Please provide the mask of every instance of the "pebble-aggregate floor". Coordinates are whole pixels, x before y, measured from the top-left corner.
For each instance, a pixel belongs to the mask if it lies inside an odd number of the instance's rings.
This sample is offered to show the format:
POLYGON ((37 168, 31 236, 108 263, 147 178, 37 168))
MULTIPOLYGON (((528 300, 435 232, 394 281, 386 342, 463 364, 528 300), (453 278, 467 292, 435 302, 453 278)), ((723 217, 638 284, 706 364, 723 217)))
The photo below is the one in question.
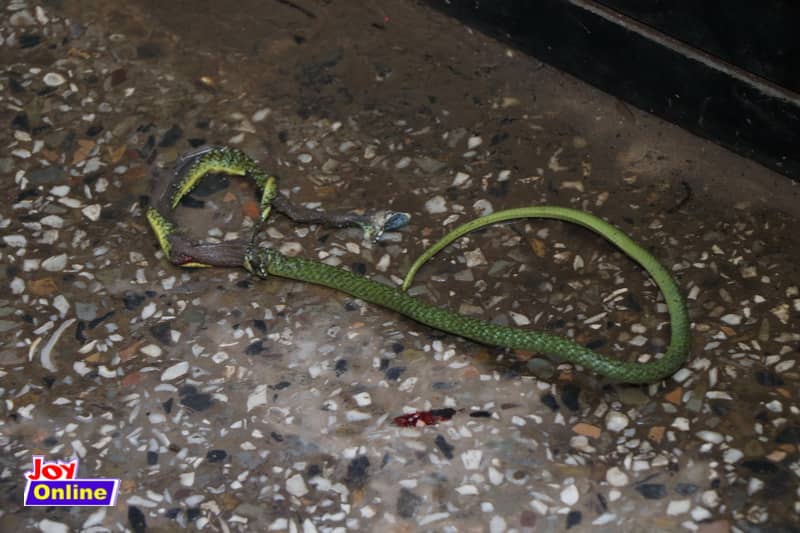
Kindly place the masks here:
MULTIPOLYGON (((238 3, 70 0, 41 2, 12 0, 0 10, 0 234, 0 530, 5 531, 381 531, 681 531, 716 532, 797 531, 800 523, 800 372, 799 187, 789 180, 649 116, 415 2, 242 1, 238 3), (363 243, 358 231, 299 226, 274 216, 264 239, 278 248, 397 285, 415 257, 447 230, 480 214, 523 205, 553 204, 588 210, 625 230, 670 268, 688 301, 694 346, 688 364, 670 379, 651 386, 623 386, 528 353, 508 353, 443 334, 334 291, 278 279, 260 282, 241 270, 177 269, 164 260, 143 216, 155 172, 192 147, 208 143, 235 146, 252 155, 281 178, 281 189, 295 201, 325 208, 390 208, 411 213, 410 225, 381 244, 363 243), (107 508, 23 508, 24 475, 34 455, 80 459, 80 476, 120 478, 118 504, 107 508)), ((533 220, 490 228, 458 242, 425 268, 410 291, 421 298, 493 322, 549 330, 631 361, 665 351, 669 322, 656 288, 625 256, 583 229, 556 222, 533 220)), ((219 241, 245 235, 257 211, 251 185, 239 179, 208 178, 178 209, 177 218, 197 236, 219 241)))

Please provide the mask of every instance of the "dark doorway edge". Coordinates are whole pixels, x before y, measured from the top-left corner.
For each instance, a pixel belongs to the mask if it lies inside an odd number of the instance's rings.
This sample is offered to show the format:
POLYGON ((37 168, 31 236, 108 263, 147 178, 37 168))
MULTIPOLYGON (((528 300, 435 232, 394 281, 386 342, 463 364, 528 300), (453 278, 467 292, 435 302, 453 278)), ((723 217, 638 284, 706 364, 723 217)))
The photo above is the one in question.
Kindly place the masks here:
POLYGON ((536 57, 634 105, 788 176, 800 181, 800 95, 665 34, 592 0, 498 0, 483 2, 472 0, 428 0, 429 4, 472 25, 529 52, 536 57))

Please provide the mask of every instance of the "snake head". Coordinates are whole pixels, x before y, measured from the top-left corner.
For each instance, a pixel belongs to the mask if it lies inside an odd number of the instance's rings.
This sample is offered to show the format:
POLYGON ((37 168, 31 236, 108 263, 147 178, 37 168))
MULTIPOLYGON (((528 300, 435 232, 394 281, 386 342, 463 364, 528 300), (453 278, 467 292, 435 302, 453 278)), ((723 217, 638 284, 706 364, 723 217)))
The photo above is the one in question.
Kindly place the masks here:
POLYGON ((364 238, 366 241, 377 242, 381 241, 384 233, 394 231, 407 225, 410 220, 410 214, 403 212, 397 212, 382 210, 376 212, 368 218, 367 222, 360 224, 364 233, 364 238))

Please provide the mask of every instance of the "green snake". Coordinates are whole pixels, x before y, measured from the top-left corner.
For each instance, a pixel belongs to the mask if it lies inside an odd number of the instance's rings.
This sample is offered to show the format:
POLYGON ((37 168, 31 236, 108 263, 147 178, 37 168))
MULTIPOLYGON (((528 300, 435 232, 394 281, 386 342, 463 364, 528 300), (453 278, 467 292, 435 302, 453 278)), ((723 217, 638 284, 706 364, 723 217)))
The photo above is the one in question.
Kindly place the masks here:
POLYGON ((619 229, 588 213, 563 207, 535 206, 505 210, 475 219, 449 232, 415 261, 400 288, 377 282, 343 269, 307 259, 285 256, 273 248, 255 246, 255 237, 273 207, 295 220, 336 226, 359 226, 368 237, 379 238, 383 232, 405 225, 409 216, 403 213, 380 212, 371 216, 366 215, 326 213, 296 206, 278 192, 276 179, 263 171, 254 160, 239 150, 217 147, 201 149, 178 160, 167 188, 163 183, 147 213, 147 218, 166 257, 175 265, 243 267, 260 278, 276 276, 329 287, 365 301, 390 309, 427 326, 487 345, 539 353, 583 367, 615 381, 634 384, 655 382, 668 378, 684 364, 689 352, 690 341, 688 313, 680 292, 673 278, 654 256, 638 245, 619 229), (607 239, 645 269, 664 295, 670 318, 671 338, 668 348, 661 358, 652 357, 646 362, 628 362, 604 356, 571 340, 551 334, 494 324, 429 304, 405 293, 417 271, 440 250, 467 233, 492 224, 525 218, 540 218, 560 220, 580 225, 607 239), (174 208, 208 172, 251 177, 261 193, 260 219, 249 242, 237 241, 214 244, 190 242, 162 212, 174 208))

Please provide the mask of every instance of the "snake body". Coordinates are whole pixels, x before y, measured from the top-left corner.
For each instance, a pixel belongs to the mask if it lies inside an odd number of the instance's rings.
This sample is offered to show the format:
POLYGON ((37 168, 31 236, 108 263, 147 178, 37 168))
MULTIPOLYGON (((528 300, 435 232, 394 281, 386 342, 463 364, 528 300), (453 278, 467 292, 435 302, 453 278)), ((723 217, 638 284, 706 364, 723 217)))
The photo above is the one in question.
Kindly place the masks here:
MULTIPOLYGON (((613 380, 628 383, 652 383, 669 377, 683 365, 688 355, 690 342, 688 313, 678 287, 669 272, 650 254, 617 228, 590 214, 569 208, 546 206, 534 206, 501 211, 473 220, 453 230, 424 252, 411 268, 401 288, 386 285, 337 267, 297 257, 288 257, 273 249, 253 246, 242 247, 231 253, 232 245, 221 245, 217 253, 211 244, 190 246, 181 241, 181 256, 177 258, 170 256, 170 245, 176 238, 173 227, 155 208, 148 211, 148 218, 167 256, 177 264, 199 266, 190 256, 193 248, 202 253, 203 264, 233 266, 242 255, 239 265, 261 278, 276 276, 328 287, 394 311, 430 327, 485 344, 499 347, 537 352, 579 365, 613 380), (575 223, 603 236, 646 270, 664 295, 670 316, 671 336, 670 344, 664 356, 643 363, 622 361, 599 354, 571 340, 551 334, 494 324, 429 304, 405 293, 419 268, 439 251, 466 233, 488 225, 522 218, 546 218, 575 223)), ((207 166, 217 171, 224 170, 224 165, 206 161, 207 166)), ((173 194, 171 202, 177 205, 177 201, 173 194)))

